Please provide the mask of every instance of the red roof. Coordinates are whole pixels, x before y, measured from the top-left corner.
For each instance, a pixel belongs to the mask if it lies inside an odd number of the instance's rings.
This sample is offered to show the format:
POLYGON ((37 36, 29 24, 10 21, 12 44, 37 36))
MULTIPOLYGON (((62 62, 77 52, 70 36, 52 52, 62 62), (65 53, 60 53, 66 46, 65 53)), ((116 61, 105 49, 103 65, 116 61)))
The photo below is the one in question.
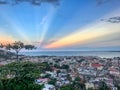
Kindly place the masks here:
POLYGON ((93 67, 101 67, 103 65, 99 64, 94 64, 94 63, 90 65, 93 67))

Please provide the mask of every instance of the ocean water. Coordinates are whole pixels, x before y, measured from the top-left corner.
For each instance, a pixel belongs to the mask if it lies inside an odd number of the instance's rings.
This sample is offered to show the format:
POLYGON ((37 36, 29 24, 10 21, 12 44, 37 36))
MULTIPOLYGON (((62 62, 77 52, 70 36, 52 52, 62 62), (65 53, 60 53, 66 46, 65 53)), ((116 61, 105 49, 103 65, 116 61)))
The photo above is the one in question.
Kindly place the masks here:
POLYGON ((21 52, 19 53, 23 55, 34 56, 98 56, 103 58, 107 58, 120 57, 120 52, 116 51, 40 51, 38 52, 21 52))

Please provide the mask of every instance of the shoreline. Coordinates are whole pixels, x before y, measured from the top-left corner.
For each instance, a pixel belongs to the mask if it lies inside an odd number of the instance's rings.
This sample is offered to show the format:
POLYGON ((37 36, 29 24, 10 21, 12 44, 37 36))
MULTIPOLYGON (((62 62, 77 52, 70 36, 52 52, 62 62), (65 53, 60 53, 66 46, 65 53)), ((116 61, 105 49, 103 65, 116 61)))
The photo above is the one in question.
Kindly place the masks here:
POLYGON ((111 58, 116 57, 120 57, 120 52, 118 51, 42 51, 38 52, 20 52, 19 56, 20 55, 34 56, 95 56, 96 58, 96 56, 104 58, 111 58))

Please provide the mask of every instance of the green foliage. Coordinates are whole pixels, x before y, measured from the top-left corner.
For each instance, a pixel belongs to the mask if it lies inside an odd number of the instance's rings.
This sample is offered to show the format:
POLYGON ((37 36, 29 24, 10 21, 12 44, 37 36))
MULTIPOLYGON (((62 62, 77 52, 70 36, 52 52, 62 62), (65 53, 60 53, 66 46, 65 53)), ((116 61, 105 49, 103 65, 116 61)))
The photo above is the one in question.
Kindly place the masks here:
POLYGON ((56 68, 59 68, 60 70, 60 66, 56 64, 54 64, 55 69, 56 68))
POLYGON ((44 69, 49 66, 48 65, 47 63, 40 63, 24 62, 19 62, 21 63, 13 62, 15 63, 8 64, 4 66, 3 65, 0 69, 0 90, 41 90, 42 86, 35 84, 35 79, 39 77, 40 77, 40 75, 43 69, 44 69), (7 77, 8 74, 10 74, 14 76, 13 78, 12 76, 9 80, 7 77))
POLYGON ((61 87, 60 90, 86 90, 85 85, 84 83, 74 81, 72 84, 66 85, 61 87))
POLYGON ((75 80, 72 84, 72 86, 74 89, 75 90, 86 90, 85 85, 84 83, 76 81, 75 80))
POLYGON ((38 78, 40 75, 42 71, 43 73, 45 69, 46 70, 51 69, 49 68, 50 66, 46 63, 39 63, 25 62, 18 62, 20 63, 15 62, 14 63, 8 64, 0 68, 1 77, 3 74, 4 78, 7 74, 14 74, 16 76, 27 76, 35 78, 38 78))
POLYGON ((99 90, 110 90, 110 89, 105 82, 101 81, 99 86, 98 89, 99 90))
POLYGON ((60 90, 75 90, 71 85, 67 85, 62 87, 61 86, 60 90))
POLYGON ((1 80, 0 89, 1 90, 41 90, 42 88, 42 86, 35 84, 34 84, 30 78, 14 78, 12 79, 5 79, 1 80))
POLYGON ((80 77, 76 77, 75 80, 76 81, 81 81, 81 78, 80 77))
POLYGON ((43 72, 48 71, 52 71, 52 69, 48 63, 46 62, 42 62, 44 63, 41 63, 43 67, 42 70, 43 72))
POLYGON ((53 79, 49 79, 51 80, 47 83, 54 85, 55 85, 57 80, 52 78, 53 79))
POLYGON ((61 69, 69 69, 69 65, 63 65, 62 64, 61 69))
POLYGON ((69 69, 69 65, 63 65, 60 67, 59 65, 55 64, 54 66, 55 68, 64 69, 69 69))
POLYGON ((93 88, 89 88, 86 90, 95 90, 93 88))
POLYGON ((43 78, 50 78, 51 75, 50 74, 46 74, 43 78))
POLYGON ((120 90, 120 86, 117 85, 116 88, 117 86, 118 90, 120 90))

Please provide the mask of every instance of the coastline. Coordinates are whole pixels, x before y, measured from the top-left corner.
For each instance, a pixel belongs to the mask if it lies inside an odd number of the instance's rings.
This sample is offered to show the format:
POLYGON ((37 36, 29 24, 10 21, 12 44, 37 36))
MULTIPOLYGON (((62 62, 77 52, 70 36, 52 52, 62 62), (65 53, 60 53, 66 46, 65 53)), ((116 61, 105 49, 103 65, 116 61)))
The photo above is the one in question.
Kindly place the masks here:
POLYGON ((20 55, 34 56, 96 56, 104 58, 111 58, 116 57, 120 57, 120 51, 39 51, 35 52, 20 52, 20 55))

